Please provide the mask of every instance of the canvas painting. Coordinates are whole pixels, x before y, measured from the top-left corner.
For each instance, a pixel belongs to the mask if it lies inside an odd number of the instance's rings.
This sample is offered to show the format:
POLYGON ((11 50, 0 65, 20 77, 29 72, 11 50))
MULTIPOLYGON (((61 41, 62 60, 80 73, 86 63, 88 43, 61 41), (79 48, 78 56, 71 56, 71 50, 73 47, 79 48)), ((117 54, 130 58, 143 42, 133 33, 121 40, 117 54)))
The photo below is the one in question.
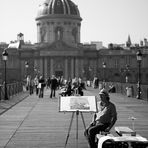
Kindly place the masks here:
POLYGON ((97 108, 96 97, 94 96, 71 96, 67 97, 61 97, 59 103, 59 111, 76 111, 91 112, 96 112, 97 108))

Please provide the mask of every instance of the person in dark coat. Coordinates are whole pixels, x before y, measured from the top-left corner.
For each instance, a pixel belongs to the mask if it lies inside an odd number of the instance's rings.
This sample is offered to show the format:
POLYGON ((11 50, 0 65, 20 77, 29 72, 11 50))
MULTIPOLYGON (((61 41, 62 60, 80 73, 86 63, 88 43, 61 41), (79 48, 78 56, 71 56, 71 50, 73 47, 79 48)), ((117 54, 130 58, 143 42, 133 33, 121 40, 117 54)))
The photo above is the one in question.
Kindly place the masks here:
POLYGON ((58 82, 55 76, 53 74, 52 77, 50 81, 50 85, 51 91, 50 98, 55 97, 56 93, 57 85, 58 87, 58 82))
POLYGON ((39 81, 39 98, 43 98, 44 97, 44 93, 45 81, 43 77, 44 76, 40 76, 39 81))
POLYGON ((72 91, 73 91, 71 87, 71 82, 69 81, 67 85, 67 89, 65 93, 65 96, 71 96, 72 95, 72 91))

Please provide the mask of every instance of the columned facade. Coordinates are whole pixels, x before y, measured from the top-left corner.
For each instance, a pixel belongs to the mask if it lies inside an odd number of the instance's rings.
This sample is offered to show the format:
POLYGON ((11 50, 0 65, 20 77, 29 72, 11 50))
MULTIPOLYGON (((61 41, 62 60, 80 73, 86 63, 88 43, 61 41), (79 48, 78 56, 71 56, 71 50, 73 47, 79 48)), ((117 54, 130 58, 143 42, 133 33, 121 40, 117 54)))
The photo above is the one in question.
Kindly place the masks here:
MULTIPOLYGON (((84 53, 83 49, 79 48, 78 45, 80 42, 81 23, 82 19, 79 12, 78 7, 70 0, 55 0, 45 1, 43 0, 39 6, 36 19, 37 31, 37 44, 32 47, 30 51, 33 51, 32 57, 33 55, 34 62, 32 67, 35 67, 36 71, 38 69, 38 73, 36 72, 36 74, 43 75, 44 77, 48 77, 52 75, 56 75, 57 77, 62 76, 66 79, 82 76, 80 70, 83 65, 81 65, 81 61, 79 60, 83 58, 84 53)), ((24 51, 21 55, 21 60, 25 59, 27 61, 25 53, 29 51, 29 50, 26 49, 25 45, 20 48, 24 51)), ((27 58, 31 57, 30 56, 29 54, 27 58)), ((29 64, 33 64, 30 61, 29 64)))

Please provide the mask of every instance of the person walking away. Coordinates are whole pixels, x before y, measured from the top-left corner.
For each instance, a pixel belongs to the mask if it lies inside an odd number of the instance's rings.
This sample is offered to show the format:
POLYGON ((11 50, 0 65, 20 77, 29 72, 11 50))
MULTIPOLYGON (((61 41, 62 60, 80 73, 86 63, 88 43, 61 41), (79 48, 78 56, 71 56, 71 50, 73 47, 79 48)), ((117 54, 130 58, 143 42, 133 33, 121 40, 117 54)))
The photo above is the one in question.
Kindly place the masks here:
POLYGON ((38 95, 38 94, 39 87, 38 89, 39 80, 37 74, 34 79, 34 82, 36 95, 38 95))
POLYGON ((71 96, 72 94, 71 81, 69 81, 67 85, 67 90, 66 88, 65 96, 71 96))
POLYGON ((43 98, 44 97, 44 93, 45 81, 43 77, 44 76, 40 76, 39 81, 39 98, 43 98))
POLYGON ((50 77, 48 77, 47 82, 47 89, 50 88, 50 77))
POLYGON ((33 84, 32 79, 30 75, 28 75, 27 78, 27 89, 29 90, 29 94, 32 95, 33 93, 33 84))
POLYGON ((28 75, 26 79, 26 90, 28 91, 29 90, 30 80, 30 76, 28 75))
POLYGON ((84 94, 82 84, 81 82, 78 87, 78 94, 81 96, 85 95, 84 94))
POLYGON ((110 103, 110 98, 108 92, 104 89, 102 89, 99 93, 101 101, 97 102, 98 106, 98 112, 94 114, 93 120, 92 122, 86 130, 85 129, 84 135, 87 137, 89 145, 90 145, 90 148, 97 148, 97 144, 95 142, 95 138, 96 134, 100 134, 101 131, 109 132, 110 130, 114 125, 117 119, 117 114, 115 105, 111 102, 110 103))
POLYGON ((50 92, 50 98, 55 97, 56 93, 57 85, 58 87, 58 82, 55 76, 53 74, 50 81, 51 94, 50 92))
POLYGON ((30 75, 30 83, 29 87, 30 95, 34 94, 33 93, 34 86, 34 82, 32 78, 31 77, 30 75))

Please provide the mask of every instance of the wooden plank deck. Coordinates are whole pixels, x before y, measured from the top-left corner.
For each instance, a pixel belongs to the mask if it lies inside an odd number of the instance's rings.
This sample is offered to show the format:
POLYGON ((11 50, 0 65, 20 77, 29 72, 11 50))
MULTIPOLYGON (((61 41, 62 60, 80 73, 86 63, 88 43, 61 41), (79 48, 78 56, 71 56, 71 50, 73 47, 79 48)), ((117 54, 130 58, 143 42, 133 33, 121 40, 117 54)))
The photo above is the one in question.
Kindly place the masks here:
MULTIPOLYGON (((0 148, 59 148, 64 148, 65 143, 67 136, 72 113, 67 113, 59 112, 59 106, 58 108, 59 103, 57 98, 53 99, 49 99, 49 90, 46 90, 44 98, 39 98, 34 95, 30 96, 0 116, 0 148)), ((131 98, 124 97, 120 95, 116 94, 110 94, 112 101, 116 104, 118 113, 118 120, 115 126, 129 126, 131 129, 131 122, 128 118, 129 116, 133 116, 137 118, 135 121, 135 128, 137 132, 144 137, 148 138, 148 104, 145 102, 131 98)), ((88 145, 83 133, 84 133, 84 128, 82 120, 80 114, 78 117, 78 148, 88 148, 88 145)), ((68 141, 67 148, 76 148, 76 115, 74 118, 70 134, 68 141)), ((83 113, 85 124, 88 125, 91 120, 91 113, 83 113)), ((98 95, 98 90, 91 89, 90 91, 85 91, 85 95, 98 95)), ((114 128, 110 131, 115 134, 114 128)))

